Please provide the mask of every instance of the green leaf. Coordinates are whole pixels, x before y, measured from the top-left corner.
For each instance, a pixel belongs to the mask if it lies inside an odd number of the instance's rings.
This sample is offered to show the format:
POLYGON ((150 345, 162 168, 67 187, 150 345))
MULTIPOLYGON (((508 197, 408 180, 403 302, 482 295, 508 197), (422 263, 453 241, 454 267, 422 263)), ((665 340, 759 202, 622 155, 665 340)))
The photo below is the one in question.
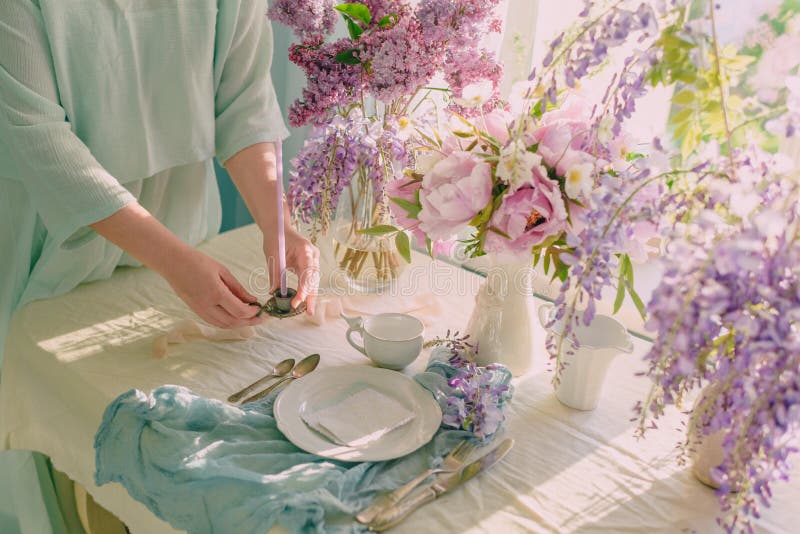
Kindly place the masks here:
POLYGON ((409 217, 416 219, 422 208, 418 203, 412 202, 406 199, 398 197, 391 197, 389 198, 408 213, 409 217))
POLYGON ((626 156, 626 160, 627 162, 631 162, 636 160, 643 159, 647 157, 645 154, 633 152, 629 152, 626 156))
MULTIPOLYGON (((616 296, 613 309, 613 313, 616 314, 623 304, 625 295, 625 283, 627 267, 627 263, 621 258, 619 265, 619 271, 616 296)), ((625 254, 623 258, 628 257, 625 254)))
POLYGON ((511 240, 511 237, 506 233, 500 230, 493 226, 487 228, 494 233, 503 237, 507 239, 511 240))
POLYGON ((541 252, 540 250, 536 250, 533 254, 534 258, 533 259, 533 267, 537 266, 541 258, 541 252))
POLYGON ((351 49, 339 53, 333 58, 340 63, 352 65, 357 65, 361 63, 361 61, 357 55, 358 49, 351 49))
POLYGON ((390 14, 383 17, 379 20, 378 25, 379 28, 384 28, 389 26, 395 23, 398 17, 394 14, 390 14))
POLYGON ((638 295, 633 287, 632 283, 625 279, 625 286, 638 311, 642 318, 642 319, 646 319, 646 311, 645 306, 639 295, 638 295))
POLYGON ((620 309, 624 301, 625 293, 625 286, 621 281, 618 283, 616 296, 613 309, 613 314, 616 314, 620 309))
POLYGON ((697 79, 697 74, 692 70, 688 70, 684 71, 678 71, 674 73, 674 78, 677 80, 687 84, 693 84, 697 79))
POLYGON ((469 225, 471 226, 478 227, 488 222, 490 219, 493 212, 493 208, 492 204, 490 204, 482 210, 470 221, 469 225))
POLYGON ((407 234, 403 232, 398 232, 395 237, 395 244, 398 251, 407 263, 411 263, 411 259, 410 240, 407 234))
POLYGON ((377 236, 400 231, 396 227, 389 225, 380 225, 372 227, 358 230, 357 229, 357 233, 367 235, 377 236))
POLYGON ((551 254, 549 250, 548 249, 545 253, 544 258, 543 268, 545 275, 547 275, 549 271, 551 260, 551 254))
POLYGON ((358 40, 365 30, 349 17, 344 17, 347 24, 349 34, 352 40, 358 40))
POLYGON ((426 249, 428 253, 428 254, 432 259, 434 258, 433 249, 433 243, 431 239, 427 237, 426 238, 426 249))
POLYGON ((674 103, 682 105, 688 105, 692 103, 695 98, 695 94, 693 90, 686 89, 675 94, 672 99, 674 103))
POLYGON ((691 117, 694 112, 693 108, 683 108, 670 118, 669 122, 672 124, 678 124, 682 123, 686 121, 691 117))
POLYGON ((358 20, 369 26, 371 20, 371 15, 369 9, 366 5, 359 3, 345 3, 336 6, 333 8, 354 20, 358 20))
POLYGON ((569 270, 569 266, 556 260, 556 275, 562 282, 566 280, 568 276, 569 270))
POLYGON ((624 266, 624 271, 625 279, 629 281, 632 285, 634 281, 634 269, 631 261, 629 256, 626 254, 622 256, 622 266, 624 266))

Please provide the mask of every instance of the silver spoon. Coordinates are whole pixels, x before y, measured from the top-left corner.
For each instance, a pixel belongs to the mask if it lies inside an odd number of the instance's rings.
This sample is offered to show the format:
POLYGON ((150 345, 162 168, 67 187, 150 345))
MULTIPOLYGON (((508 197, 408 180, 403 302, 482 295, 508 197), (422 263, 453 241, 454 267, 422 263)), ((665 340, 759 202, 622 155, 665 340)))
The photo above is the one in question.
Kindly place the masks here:
POLYGON ((244 404, 262 399, 277 388, 278 386, 284 382, 303 377, 313 371, 318 366, 320 359, 320 354, 313 354, 306 357, 297 364, 289 375, 285 376, 269 387, 259 393, 248 398, 241 403, 244 404))
POLYGON ((271 379, 285 376, 292 370, 295 365, 295 361, 292 357, 284 360, 277 364, 269 374, 263 377, 241 390, 228 397, 228 402, 234 403, 237 402, 249 392, 256 387, 271 379))

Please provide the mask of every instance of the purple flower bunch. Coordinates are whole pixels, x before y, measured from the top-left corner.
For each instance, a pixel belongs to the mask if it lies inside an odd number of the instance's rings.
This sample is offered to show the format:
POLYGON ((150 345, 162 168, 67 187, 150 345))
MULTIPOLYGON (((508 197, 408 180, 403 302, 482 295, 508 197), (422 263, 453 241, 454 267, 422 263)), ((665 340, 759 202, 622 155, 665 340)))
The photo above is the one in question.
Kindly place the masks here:
POLYGON ((500 0, 422 0, 413 3, 406 0, 370 0, 341 4, 332 0, 275 0, 269 11, 269 17, 292 28, 301 41, 291 46, 289 58, 306 73, 307 84, 302 97, 292 107, 289 118, 294 126, 325 123, 338 111, 361 105, 371 96, 386 104, 399 114, 408 108, 409 101, 439 73, 443 75, 455 97, 459 97, 466 86, 489 79, 496 91, 503 71, 491 52, 480 47, 480 40, 485 34, 500 31, 500 22, 493 13, 500 0), (324 40, 333 32, 336 11, 340 12, 347 25, 349 37, 328 42, 324 40))
POLYGON ((334 29, 337 17, 334 10, 335 0, 307 0, 303 2, 292 0, 273 0, 268 12, 269 18, 291 28, 299 38, 303 39, 321 35, 329 35, 334 29))
POLYGON ((312 130, 303 147, 293 160, 289 183, 290 187, 289 202, 300 220, 310 222, 318 217, 325 225, 332 214, 328 213, 335 205, 342 191, 349 186, 357 172, 363 172, 380 195, 384 190, 384 184, 392 178, 386 175, 393 168, 402 168, 408 165, 408 155, 405 144, 392 128, 383 126, 362 116, 358 110, 353 110, 348 118, 337 116, 327 124, 318 126, 312 130))
MULTIPOLYGON (((333 0, 274 0, 268 12, 272 19, 291 27, 300 41, 291 45, 288 58, 305 72, 307 82, 301 97, 293 103, 289 112, 289 121, 294 126, 310 125, 314 127, 303 148, 293 162, 295 170, 290 180, 290 198, 299 219, 315 222, 315 231, 327 229, 341 191, 350 184, 354 173, 366 175, 374 186, 376 202, 380 203, 386 194, 386 188, 409 162, 406 145, 410 145, 417 127, 431 117, 416 119, 415 114, 424 115, 432 88, 426 87, 436 75, 444 76, 454 97, 461 97, 465 87, 481 82, 490 83, 494 103, 502 71, 496 60, 478 44, 485 34, 500 31, 500 23, 492 12, 500 0, 365 0, 345 3, 333 0), (343 17, 349 37, 330 39, 338 14, 343 17)), ((396 239, 403 240, 402 229, 394 229, 396 239)))
POLYGON ((657 419, 668 405, 680 403, 692 389, 709 384, 691 416, 700 438, 723 432, 723 462, 711 471, 724 510, 732 513, 721 522, 728 529, 752 530, 749 518, 759 516, 759 506, 768 506, 773 481, 789 479, 789 455, 798 451, 791 438, 800 430, 800 333, 797 329, 800 312, 800 184, 786 179, 787 163, 782 158, 752 147, 737 153, 737 178, 726 176, 724 182, 708 183, 708 205, 727 206, 738 210, 742 190, 755 197, 754 207, 742 216, 732 213, 715 213, 710 208, 698 214, 689 225, 676 225, 672 231, 680 232, 680 238, 672 240, 663 259, 665 273, 648 306, 648 328, 656 333, 655 341, 646 357, 649 367, 647 373, 655 385, 647 401, 636 408, 641 417, 640 432, 644 434, 647 419, 657 419), (720 216, 728 218, 727 224, 721 224, 720 216))
MULTIPOLYGON (((682 0, 645 2, 624 0, 605 4, 587 1, 581 24, 555 39, 542 67, 530 76, 535 89, 525 90, 533 123, 549 106, 562 103, 564 91, 608 65, 610 49, 628 44, 629 55, 618 65, 605 94, 592 110, 593 123, 584 146, 594 147, 596 157, 609 159, 620 151, 608 137, 625 138, 622 127, 650 86, 680 84, 673 97, 672 136, 682 154, 658 140, 642 154, 628 153, 622 165, 600 166, 591 195, 571 218, 584 228, 567 234, 558 259, 569 266, 556 302, 556 320, 565 321, 568 339, 579 321, 591 322, 603 288, 617 288, 616 311, 633 283, 632 259, 641 251, 627 249, 634 234, 658 237, 663 247, 663 276, 647 307, 632 290, 630 294, 656 338, 646 358, 653 387, 648 399, 636 407, 642 436, 671 405, 679 405, 694 389, 709 385, 690 416, 699 437, 723 433, 723 462, 712 472, 724 514, 719 521, 727 530, 752 531, 751 519, 759 517, 759 507, 769 505, 773 482, 789 477, 788 459, 797 449, 795 439, 800 428, 800 335, 797 326, 800 315, 800 186, 795 165, 775 151, 782 140, 795 135, 800 124, 800 82, 796 68, 780 70, 776 54, 764 53, 764 62, 743 48, 736 62, 753 67, 738 71, 727 63, 715 33, 715 4, 711 2, 702 20, 689 20, 689 2, 682 0), (772 105, 753 105, 753 110, 735 111, 728 99, 748 97, 739 90, 762 71, 781 71, 772 105), (756 146, 762 141, 773 153, 756 146)), ((552 337, 547 343, 561 370, 560 356, 572 346, 560 347, 552 337)), ((693 435, 681 447, 687 452, 694 446, 693 435)), ((527 126, 518 120, 519 132, 527 126)))
POLYGON ((491 372, 497 368, 492 364, 483 369, 479 368, 474 362, 463 360, 450 363, 460 366, 457 374, 447 382, 455 393, 447 398, 447 406, 443 414, 443 423, 448 426, 465 430, 471 432, 479 439, 483 439, 495 433, 505 418, 502 407, 505 399, 508 395, 509 386, 503 384, 497 385, 491 372))
POLYGON ((289 51, 289 59, 303 70, 308 80, 300 98, 293 103, 289 111, 289 121, 294 127, 310 123, 323 124, 334 116, 333 111, 344 102, 350 102, 360 99, 361 95, 359 87, 361 82, 361 73, 350 65, 336 60, 336 56, 349 50, 349 43, 343 40, 326 43, 318 36, 313 36, 298 44, 291 44, 289 51))
POLYGON ((612 51, 627 45, 626 54, 620 68, 615 71, 602 99, 593 108, 594 130, 605 129, 618 135, 624 121, 630 118, 636 110, 637 100, 648 93, 648 86, 665 81, 672 82, 676 79, 665 80, 654 75, 654 67, 662 61, 667 50, 673 46, 672 41, 664 40, 665 34, 677 41, 696 42, 690 26, 680 25, 692 1, 688 0, 662 0, 656 1, 624 0, 606 4, 590 0, 585 0, 585 5, 579 16, 582 21, 569 33, 563 32, 552 41, 540 68, 534 69, 529 78, 539 88, 536 106, 542 111, 557 103, 559 94, 566 89, 573 89, 583 80, 608 67, 609 61, 613 62, 612 51))
POLYGON ((563 344, 564 339, 570 339, 576 347, 579 343, 573 332, 580 322, 589 325, 596 314, 596 303, 602 299, 603 288, 617 286, 618 290, 616 309, 621 303, 627 290, 639 308, 644 307, 633 288, 633 267, 630 258, 643 239, 656 234, 654 221, 665 203, 671 196, 666 195, 662 177, 653 175, 649 166, 634 167, 621 173, 605 173, 600 176, 600 185, 593 191, 586 210, 580 216, 583 232, 566 234, 566 245, 570 250, 561 253, 558 259, 569 267, 569 273, 564 279, 554 304, 555 312, 552 323, 564 321, 563 335, 548 334, 546 343, 549 353, 555 358, 557 370, 554 379, 556 383, 563 368, 562 353, 571 350, 571 344, 563 344))
POLYGON ((448 371, 447 382, 450 389, 443 411, 443 425, 468 431, 480 439, 484 439, 495 433, 505 419, 503 408, 513 395, 510 384, 511 374, 505 367, 494 364, 482 368, 475 363, 475 356, 477 349, 468 342, 468 337, 459 337, 457 332, 451 336, 449 331, 445 338, 429 342, 427 346, 439 346, 444 354, 448 371))

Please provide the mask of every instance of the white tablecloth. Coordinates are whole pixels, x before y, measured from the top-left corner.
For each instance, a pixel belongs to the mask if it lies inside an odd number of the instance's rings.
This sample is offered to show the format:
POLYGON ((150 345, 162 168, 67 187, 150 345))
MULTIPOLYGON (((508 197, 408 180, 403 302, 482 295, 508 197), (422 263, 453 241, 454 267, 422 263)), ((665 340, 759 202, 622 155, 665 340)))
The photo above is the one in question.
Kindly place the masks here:
MULTIPOLYGON (((344 341, 345 323, 333 320, 316 327, 304 319, 272 320, 257 328, 256 338, 228 343, 197 341, 171 348, 169 359, 156 360, 151 357, 152 338, 191 314, 157 275, 145 269, 122 269, 107 281, 84 285, 64 297, 28 304, 13 319, 7 344, 0 400, 0 443, 1 447, 38 450, 50 456, 55 466, 86 487, 96 500, 123 520, 134 533, 174 532, 116 484, 95 488, 93 439, 105 407, 118 395, 134 387, 147 391, 167 383, 184 385, 204 395, 221 399, 250 382, 282 358, 321 352, 323 367, 368 363, 344 341)), ((633 377, 647 344, 637 341, 636 355, 617 358, 612 365, 600 406, 594 412, 578 412, 562 406, 553 396, 544 351, 544 332, 535 324, 536 362, 530 374, 515 380, 516 393, 508 411, 506 431, 517 443, 505 461, 453 494, 411 516, 396 532, 692 532, 714 532, 717 503, 712 491, 696 482, 688 470, 676 465, 674 447, 681 437, 678 412, 672 411, 643 442, 633 438, 632 407, 648 391, 647 379, 633 377)), ((427 290, 441 295, 438 309, 426 316, 428 338, 466 325, 480 278, 461 269, 417 255, 413 265, 407 269, 393 302, 381 296, 380 308, 408 302, 412 294, 427 290)), ((202 247, 245 281, 263 262, 258 230, 248 227, 222 235, 202 247)), ((794 532, 791 507, 800 501, 800 471, 791 484, 776 484, 774 504, 757 526, 763 532, 794 532)), ((406 371, 410 374, 425 368, 425 355, 406 371)))

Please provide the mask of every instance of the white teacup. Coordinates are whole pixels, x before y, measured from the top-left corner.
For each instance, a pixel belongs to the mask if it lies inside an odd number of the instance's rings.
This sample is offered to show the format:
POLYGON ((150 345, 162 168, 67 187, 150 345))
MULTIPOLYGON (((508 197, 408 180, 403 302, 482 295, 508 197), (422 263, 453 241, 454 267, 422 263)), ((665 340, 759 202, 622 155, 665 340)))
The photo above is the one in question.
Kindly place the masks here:
POLYGON ((410 315, 399 313, 384 313, 365 318, 341 316, 348 322, 349 327, 346 334, 348 342, 357 350, 364 354, 379 366, 390 369, 397 370, 403 369, 415 360, 420 354, 423 344, 424 326, 420 320, 410 315), (363 345, 357 344, 352 337, 354 333, 361 334, 363 345))

